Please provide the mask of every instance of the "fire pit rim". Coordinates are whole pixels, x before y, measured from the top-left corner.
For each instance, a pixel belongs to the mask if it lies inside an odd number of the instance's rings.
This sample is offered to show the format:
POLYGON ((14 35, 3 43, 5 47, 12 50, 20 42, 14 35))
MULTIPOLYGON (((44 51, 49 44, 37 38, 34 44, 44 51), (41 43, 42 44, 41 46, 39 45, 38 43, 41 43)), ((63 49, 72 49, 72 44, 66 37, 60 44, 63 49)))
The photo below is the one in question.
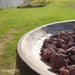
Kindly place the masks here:
POLYGON ((25 63, 33 70, 39 74, 42 74, 43 70, 41 73, 41 70, 36 70, 39 69, 34 67, 35 65, 35 63, 33 67, 33 63, 31 66, 31 62, 28 60, 27 59, 24 55, 24 52, 22 52, 21 44, 24 39, 30 34, 39 29, 44 27, 56 24, 68 22, 75 22, 75 20, 66 20, 68 21, 64 21, 56 22, 44 25, 40 27, 36 28, 31 31, 30 31, 22 36, 19 41, 17 45, 17 52, 18 54, 25 63))

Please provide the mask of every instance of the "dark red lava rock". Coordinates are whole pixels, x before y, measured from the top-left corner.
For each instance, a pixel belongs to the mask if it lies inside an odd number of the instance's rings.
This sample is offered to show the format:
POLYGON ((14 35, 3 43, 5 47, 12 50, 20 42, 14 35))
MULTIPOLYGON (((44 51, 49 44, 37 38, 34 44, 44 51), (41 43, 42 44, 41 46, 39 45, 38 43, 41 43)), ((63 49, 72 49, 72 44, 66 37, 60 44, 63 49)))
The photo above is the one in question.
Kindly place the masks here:
POLYGON ((43 50, 42 51, 42 55, 43 57, 46 61, 50 61, 51 56, 53 52, 54 52, 56 51, 52 48, 48 48, 43 50))
POLYGON ((52 68, 57 69, 61 68, 63 66, 67 66, 69 61, 67 60, 67 56, 63 54, 59 54, 55 52, 51 55, 50 63, 52 67, 52 68), (61 63, 61 64, 60 65, 60 63, 61 63))
POLYGON ((62 31, 58 34, 55 34, 49 37, 49 39, 45 39, 43 43, 43 45, 41 51, 42 56, 44 60, 49 61, 50 61, 50 65, 52 66, 52 70, 55 71, 59 72, 60 74, 61 75, 75 75, 75 28, 74 26, 74 31, 72 32, 66 31, 62 31))
POLYGON ((45 48, 50 44, 49 39, 45 39, 43 43, 43 47, 45 48))
POLYGON ((59 69, 60 75, 69 75, 69 70, 65 69, 65 67, 63 67, 59 69))
POLYGON ((58 48, 57 53, 66 54, 66 51, 62 48, 58 48))
POLYGON ((75 46, 72 47, 66 50, 67 54, 70 54, 73 55, 71 54, 75 55, 75 46))
POLYGON ((59 69, 60 75, 75 75, 75 65, 70 65, 72 66, 63 67, 59 69))
POLYGON ((69 47, 75 46, 75 42, 71 41, 69 41, 68 44, 69 47))
POLYGON ((73 55, 69 58, 75 63, 75 55, 73 55))

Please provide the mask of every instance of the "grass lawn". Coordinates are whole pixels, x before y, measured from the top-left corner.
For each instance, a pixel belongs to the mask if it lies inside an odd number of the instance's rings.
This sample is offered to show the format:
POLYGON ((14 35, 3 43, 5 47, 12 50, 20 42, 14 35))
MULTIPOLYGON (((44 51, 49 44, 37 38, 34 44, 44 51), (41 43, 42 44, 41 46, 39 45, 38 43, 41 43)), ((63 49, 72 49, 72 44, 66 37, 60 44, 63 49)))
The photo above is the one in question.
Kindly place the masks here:
MULTIPOLYGON (((20 7, 22 8, 13 8, 5 10, 0 9, 0 71, 0 75, 14 75, 14 73, 5 73, 7 72, 3 73, 1 71, 3 69, 14 69, 16 64, 16 47, 19 40, 24 34, 35 28, 49 23, 61 21, 68 20, 74 20, 75 18, 75 1, 73 0, 63 1, 65 2, 58 0, 51 0, 50 4, 48 4, 44 6, 28 8, 29 7, 24 8, 20 7)), ((36 5, 36 1, 35 3, 34 0, 32 2, 28 2, 28 4, 36 5)))

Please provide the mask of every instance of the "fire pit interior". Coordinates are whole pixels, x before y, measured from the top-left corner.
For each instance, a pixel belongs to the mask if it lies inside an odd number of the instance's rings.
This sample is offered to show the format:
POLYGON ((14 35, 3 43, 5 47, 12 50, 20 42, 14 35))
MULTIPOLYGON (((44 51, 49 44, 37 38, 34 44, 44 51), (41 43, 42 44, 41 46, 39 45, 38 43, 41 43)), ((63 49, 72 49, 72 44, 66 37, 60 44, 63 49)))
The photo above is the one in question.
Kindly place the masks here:
MULTIPOLYGON (((43 44, 43 41, 48 38, 52 35, 55 34, 60 34, 58 33, 64 30, 65 32, 65 30, 70 31, 72 31, 75 26, 75 21, 73 20, 71 21, 66 21, 54 23, 48 24, 41 27, 35 29, 29 32, 22 37, 19 42, 17 46, 17 52, 19 56, 22 60, 20 60, 25 62, 23 63, 25 63, 33 70, 37 73, 39 74, 46 75, 46 74, 49 75, 58 75, 58 73, 56 73, 52 71, 51 72, 51 68, 50 64, 43 59, 41 57, 41 52, 40 51, 43 44)), ((19 66, 23 65, 21 64, 17 65, 19 66)))

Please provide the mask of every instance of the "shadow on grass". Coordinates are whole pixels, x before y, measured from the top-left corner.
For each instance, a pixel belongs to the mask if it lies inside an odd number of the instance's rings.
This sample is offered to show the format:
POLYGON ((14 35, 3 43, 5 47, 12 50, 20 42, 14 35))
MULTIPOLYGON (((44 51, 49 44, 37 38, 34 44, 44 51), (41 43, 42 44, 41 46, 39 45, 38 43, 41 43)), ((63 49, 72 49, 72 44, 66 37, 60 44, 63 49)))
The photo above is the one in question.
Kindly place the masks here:
POLYGON ((39 5, 35 5, 27 4, 29 5, 21 6, 16 7, 19 8, 31 8, 42 7, 46 6, 46 4, 39 5))

